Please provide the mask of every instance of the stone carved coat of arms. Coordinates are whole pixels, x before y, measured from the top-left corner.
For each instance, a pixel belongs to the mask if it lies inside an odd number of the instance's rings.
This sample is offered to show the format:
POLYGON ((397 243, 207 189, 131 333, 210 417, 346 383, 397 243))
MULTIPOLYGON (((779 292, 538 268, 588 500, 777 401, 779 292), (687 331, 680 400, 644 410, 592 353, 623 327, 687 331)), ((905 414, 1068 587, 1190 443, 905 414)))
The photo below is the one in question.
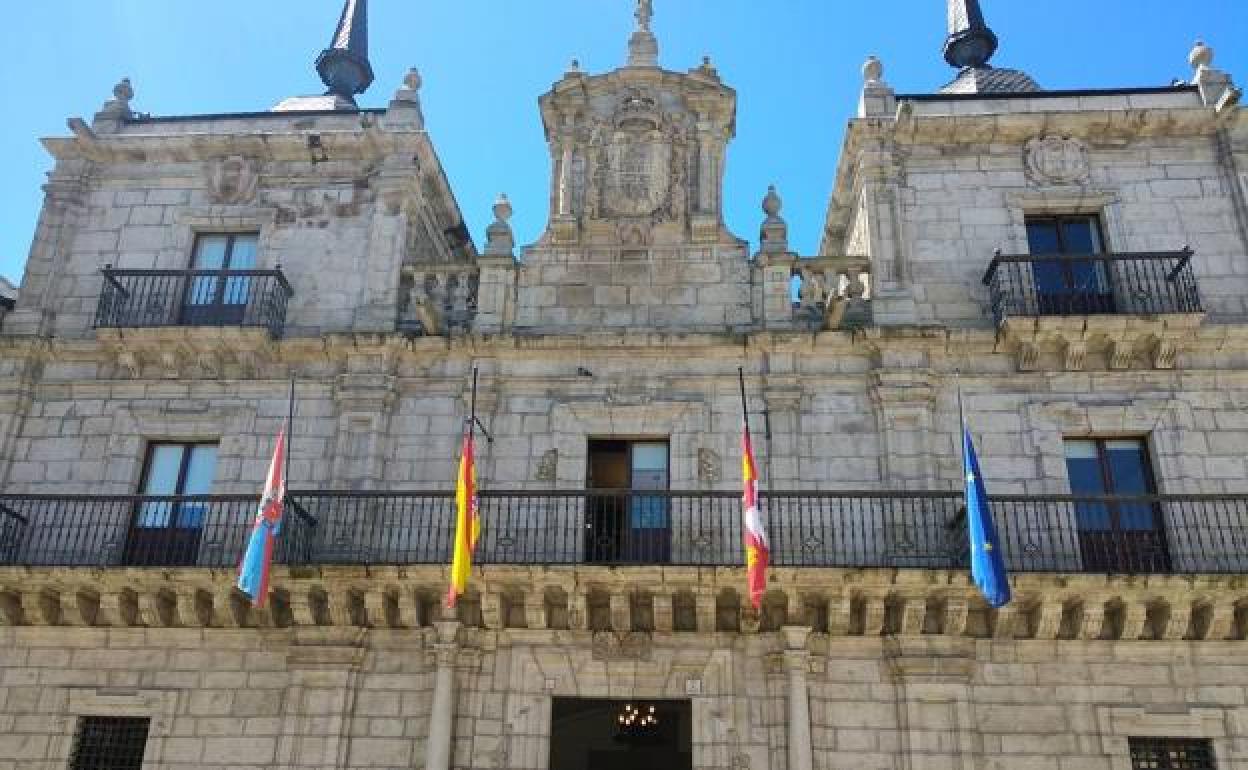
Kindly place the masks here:
POLYGON ((1046 136, 1031 139, 1025 146, 1025 160, 1028 173, 1033 180, 1042 184, 1078 184, 1088 181, 1090 166, 1087 147, 1079 139, 1056 136, 1046 136))
POLYGON ((655 96, 639 90, 628 92, 619 102, 611 118, 597 118, 589 132, 586 163, 583 172, 575 160, 573 175, 579 193, 575 199, 581 212, 593 218, 615 217, 640 219, 649 217, 679 219, 685 212, 688 153, 686 131, 681 116, 668 113, 659 107, 655 96))

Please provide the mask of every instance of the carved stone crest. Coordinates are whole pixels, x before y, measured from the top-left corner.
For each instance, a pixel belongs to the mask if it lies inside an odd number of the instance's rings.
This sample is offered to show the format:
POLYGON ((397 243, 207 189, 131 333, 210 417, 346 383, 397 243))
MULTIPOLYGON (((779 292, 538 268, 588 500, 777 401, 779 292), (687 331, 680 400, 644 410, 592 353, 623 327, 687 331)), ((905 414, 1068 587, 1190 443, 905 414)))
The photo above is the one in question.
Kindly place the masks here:
POLYGON ((207 168, 208 193, 213 203, 230 204, 249 203, 254 199, 259 176, 256 162, 243 156, 236 155, 212 161, 207 168))
POLYGON ((650 660, 653 646, 650 634, 641 632, 618 633, 607 631, 593 633, 591 649, 593 661, 645 661, 650 660))
POLYGON ((535 480, 543 482, 554 482, 557 477, 558 455, 558 449, 553 448, 548 450, 541 456, 535 474, 535 480))
POLYGON ((1025 164, 1029 176, 1033 181, 1043 184, 1077 184, 1087 182, 1090 170, 1087 146, 1076 138, 1054 136, 1032 138, 1025 146, 1025 164))
POLYGON ((698 477, 700 482, 706 484, 715 484, 721 479, 721 463, 720 456, 712 449, 703 447, 698 449, 697 458, 698 477))
POLYGON ((637 136, 622 132, 607 149, 608 172, 606 190, 606 200, 609 211, 614 215, 632 217, 649 215, 659 210, 665 201, 669 187, 671 147, 660 139, 648 136, 637 136))

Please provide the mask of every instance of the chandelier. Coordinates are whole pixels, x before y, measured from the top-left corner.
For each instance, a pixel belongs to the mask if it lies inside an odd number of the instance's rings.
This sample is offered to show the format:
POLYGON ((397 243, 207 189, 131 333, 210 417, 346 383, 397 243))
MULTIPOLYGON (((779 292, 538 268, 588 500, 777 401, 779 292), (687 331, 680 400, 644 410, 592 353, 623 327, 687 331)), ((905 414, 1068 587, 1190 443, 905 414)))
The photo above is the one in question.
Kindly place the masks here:
POLYGON ((624 740, 635 740, 654 736, 659 723, 656 707, 652 705, 626 703, 617 716, 617 739, 624 740))

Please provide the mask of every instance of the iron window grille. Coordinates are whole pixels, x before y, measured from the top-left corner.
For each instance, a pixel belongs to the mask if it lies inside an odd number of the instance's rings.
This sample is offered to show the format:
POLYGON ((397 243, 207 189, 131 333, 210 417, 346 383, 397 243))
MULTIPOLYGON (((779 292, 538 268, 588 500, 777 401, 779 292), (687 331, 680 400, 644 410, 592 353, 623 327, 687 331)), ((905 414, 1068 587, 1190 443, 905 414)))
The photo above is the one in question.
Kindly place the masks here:
POLYGON ((143 762, 150 722, 149 718, 113 717, 81 717, 70 760, 70 770, 141 770, 143 762))
POLYGON ((1216 770, 1211 743, 1208 739, 1146 737, 1142 738, 1129 738, 1129 747, 1133 770, 1216 770))

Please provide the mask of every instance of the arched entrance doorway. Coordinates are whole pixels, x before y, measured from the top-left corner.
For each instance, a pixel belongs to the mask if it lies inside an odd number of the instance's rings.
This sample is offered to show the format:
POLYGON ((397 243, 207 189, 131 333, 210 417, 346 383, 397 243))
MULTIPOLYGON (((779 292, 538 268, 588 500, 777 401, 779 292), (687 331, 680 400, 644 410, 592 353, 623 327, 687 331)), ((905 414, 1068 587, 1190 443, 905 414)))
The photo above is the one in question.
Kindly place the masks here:
POLYGON ((611 700, 556 698, 552 702, 551 770, 692 770, 691 703, 686 701, 638 700, 611 700))

